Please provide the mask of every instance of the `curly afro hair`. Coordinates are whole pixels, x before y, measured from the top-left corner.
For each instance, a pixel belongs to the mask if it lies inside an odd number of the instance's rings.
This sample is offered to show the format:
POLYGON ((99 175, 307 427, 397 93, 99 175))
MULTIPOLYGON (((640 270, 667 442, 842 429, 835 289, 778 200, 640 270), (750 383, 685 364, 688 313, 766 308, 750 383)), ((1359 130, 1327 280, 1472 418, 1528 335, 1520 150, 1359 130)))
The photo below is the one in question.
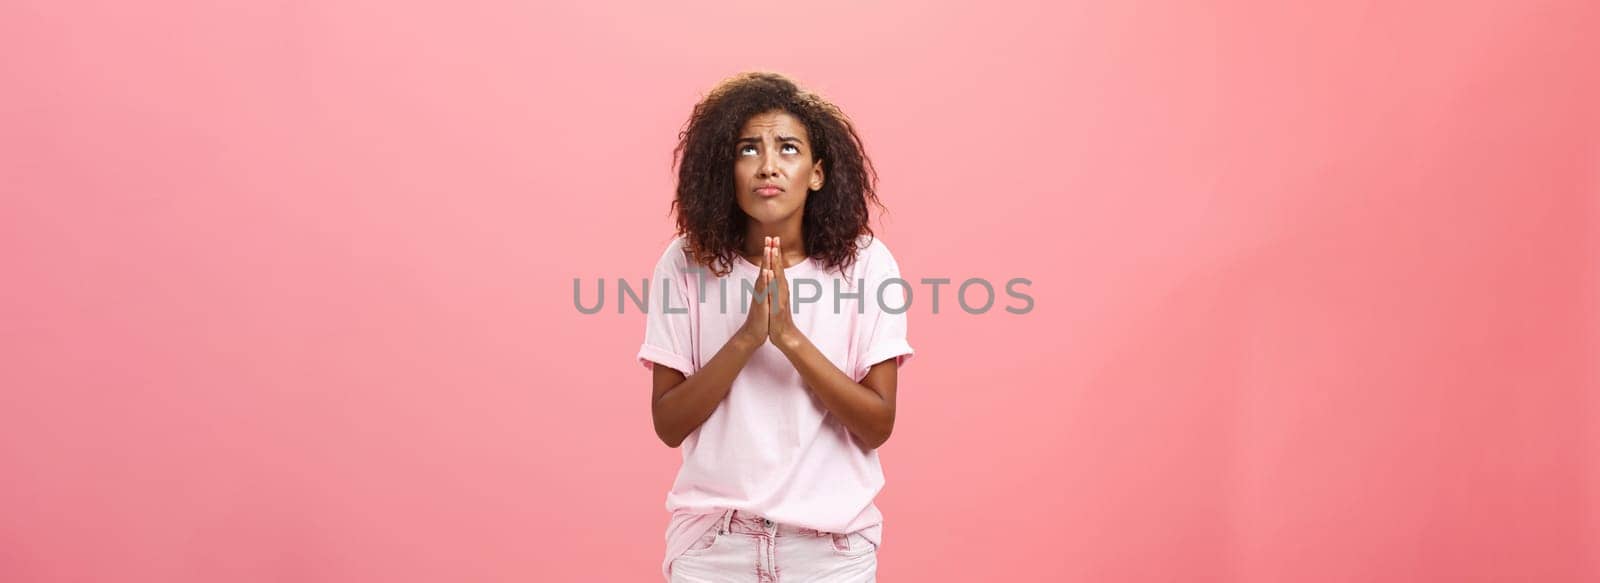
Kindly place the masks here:
POLYGON ((838 107, 782 75, 769 72, 747 72, 725 79, 699 102, 681 131, 673 156, 678 172, 676 195, 670 208, 676 213, 676 234, 684 236, 689 256, 720 278, 731 272, 735 255, 744 248, 749 218, 738 205, 734 184, 736 142, 745 123, 754 115, 777 110, 787 112, 802 122, 810 138, 815 159, 826 162, 827 177, 822 188, 807 195, 801 223, 807 255, 827 269, 843 271, 855 262, 860 235, 873 235, 869 222, 868 201, 884 209, 876 194, 877 174, 851 122, 838 107))

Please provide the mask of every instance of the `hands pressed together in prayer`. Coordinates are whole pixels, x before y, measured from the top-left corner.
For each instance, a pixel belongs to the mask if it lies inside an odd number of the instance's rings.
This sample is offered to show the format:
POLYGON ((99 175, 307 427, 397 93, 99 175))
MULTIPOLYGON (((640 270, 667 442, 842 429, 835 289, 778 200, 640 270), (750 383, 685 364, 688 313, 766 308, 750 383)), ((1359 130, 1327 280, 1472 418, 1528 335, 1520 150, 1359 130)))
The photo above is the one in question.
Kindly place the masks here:
POLYGON ((746 322, 741 327, 740 332, 759 344, 769 340, 776 346, 786 351, 795 348, 806 339, 794 325, 790 301, 790 286, 786 278, 779 237, 765 237, 759 276, 755 285, 755 292, 748 310, 746 322))

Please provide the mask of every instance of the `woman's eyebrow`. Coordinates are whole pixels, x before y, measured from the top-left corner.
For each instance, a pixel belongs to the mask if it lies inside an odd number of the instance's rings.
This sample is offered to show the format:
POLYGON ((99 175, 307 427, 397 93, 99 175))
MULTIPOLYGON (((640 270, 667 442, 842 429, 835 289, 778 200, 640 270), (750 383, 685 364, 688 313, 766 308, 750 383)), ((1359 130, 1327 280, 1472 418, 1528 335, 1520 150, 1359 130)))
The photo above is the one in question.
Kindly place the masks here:
MULTIPOLYGON (((804 140, 793 136, 777 136, 777 142, 792 142, 802 144, 804 144, 804 140)), ((738 139, 736 143, 738 144, 751 143, 761 143, 761 137, 744 137, 738 139)))

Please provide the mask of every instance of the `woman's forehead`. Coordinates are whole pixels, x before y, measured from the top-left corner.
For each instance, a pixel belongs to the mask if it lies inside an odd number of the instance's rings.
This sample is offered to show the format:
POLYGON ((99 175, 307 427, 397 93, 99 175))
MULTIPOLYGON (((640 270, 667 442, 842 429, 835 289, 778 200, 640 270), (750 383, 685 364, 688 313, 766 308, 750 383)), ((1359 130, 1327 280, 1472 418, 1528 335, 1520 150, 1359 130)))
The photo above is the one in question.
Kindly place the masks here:
POLYGON ((803 140, 808 136, 804 124, 796 117, 785 111, 771 111, 753 115, 745 123, 740 134, 740 138, 769 136, 780 137, 794 137, 803 140))

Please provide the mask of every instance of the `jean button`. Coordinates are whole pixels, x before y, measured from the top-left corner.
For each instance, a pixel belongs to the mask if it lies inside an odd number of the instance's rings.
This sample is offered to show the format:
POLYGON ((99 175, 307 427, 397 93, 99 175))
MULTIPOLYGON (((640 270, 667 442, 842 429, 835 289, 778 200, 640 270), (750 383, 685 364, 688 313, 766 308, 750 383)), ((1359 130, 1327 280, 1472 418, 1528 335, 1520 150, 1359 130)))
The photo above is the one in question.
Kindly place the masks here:
POLYGON ((768 528, 770 528, 773 526, 773 522, 769 519, 764 519, 764 526, 768 528))

